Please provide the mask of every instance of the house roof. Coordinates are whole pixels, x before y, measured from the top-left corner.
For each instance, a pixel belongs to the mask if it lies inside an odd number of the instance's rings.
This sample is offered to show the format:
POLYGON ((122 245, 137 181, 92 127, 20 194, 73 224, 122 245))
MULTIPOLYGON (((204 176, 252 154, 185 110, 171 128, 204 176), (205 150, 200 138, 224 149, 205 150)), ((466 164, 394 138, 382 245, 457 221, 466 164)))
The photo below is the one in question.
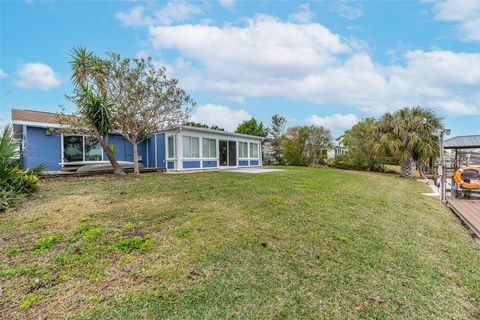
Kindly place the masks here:
POLYGON ((467 136, 460 136, 454 137, 444 141, 444 148, 447 149, 455 149, 476 148, 480 148, 480 135, 471 135, 467 136))
POLYGON ((206 128, 189 126, 176 126, 178 127, 170 128, 162 131, 178 131, 185 130, 197 132, 201 132, 208 133, 224 135, 226 136, 241 137, 260 140, 264 140, 265 138, 264 137, 249 135, 218 130, 206 128))
MULTIPOLYGON (((12 109, 12 122, 22 123, 22 124, 47 126, 49 124, 53 127, 57 127, 59 126, 56 113, 46 112, 40 111, 28 110, 12 109)), ((186 130, 200 132, 220 134, 222 135, 229 136, 241 137, 253 139, 263 140, 265 138, 261 137, 255 136, 230 132, 212 129, 198 127, 186 126, 180 126, 161 131, 186 130)))
POLYGON ((12 109, 11 113, 11 117, 13 122, 17 121, 28 122, 46 123, 51 124, 58 124, 57 118, 55 113, 30 110, 12 109))

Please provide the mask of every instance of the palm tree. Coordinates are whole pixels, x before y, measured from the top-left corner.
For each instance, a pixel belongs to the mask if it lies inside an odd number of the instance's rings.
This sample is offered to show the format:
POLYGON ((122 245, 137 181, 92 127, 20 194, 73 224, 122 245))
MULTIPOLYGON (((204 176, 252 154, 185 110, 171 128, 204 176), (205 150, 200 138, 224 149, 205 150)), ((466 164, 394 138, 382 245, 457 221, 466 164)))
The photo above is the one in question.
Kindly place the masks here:
POLYGON ((108 100, 106 94, 106 82, 107 72, 105 63, 92 52, 88 51, 83 47, 74 47, 70 53, 72 60, 70 63, 73 73, 71 78, 75 88, 76 95, 73 99, 78 106, 79 113, 88 123, 91 127, 93 132, 112 165, 115 174, 125 174, 116 160, 112 149, 109 145, 109 133, 111 130, 111 105, 108 100))
POLYGON ((390 152, 393 156, 399 160, 401 167, 401 177, 413 177, 413 163, 424 163, 438 155, 439 150, 438 141, 434 134, 436 129, 442 128, 441 118, 431 109, 419 107, 409 108, 405 107, 393 113, 386 113, 380 120, 377 126, 380 135, 380 145, 390 152))

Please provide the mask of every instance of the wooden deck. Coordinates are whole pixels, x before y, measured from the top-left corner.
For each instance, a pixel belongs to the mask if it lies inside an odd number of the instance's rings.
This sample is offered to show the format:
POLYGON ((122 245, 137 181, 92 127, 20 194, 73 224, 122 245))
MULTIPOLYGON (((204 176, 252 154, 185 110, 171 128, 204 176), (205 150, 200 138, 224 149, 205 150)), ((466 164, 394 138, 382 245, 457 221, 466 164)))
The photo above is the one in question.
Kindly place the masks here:
POLYGON ((457 199, 449 197, 447 201, 447 206, 451 208, 468 227, 480 238, 480 200, 473 200, 457 199))

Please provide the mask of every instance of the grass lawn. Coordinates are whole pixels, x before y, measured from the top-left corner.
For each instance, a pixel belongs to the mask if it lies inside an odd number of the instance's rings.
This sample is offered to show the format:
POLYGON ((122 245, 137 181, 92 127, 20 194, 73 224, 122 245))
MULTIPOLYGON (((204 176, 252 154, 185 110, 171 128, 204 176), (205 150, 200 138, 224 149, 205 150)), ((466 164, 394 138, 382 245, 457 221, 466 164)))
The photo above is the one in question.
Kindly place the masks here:
POLYGON ((435 198, 422 196, 420 192, 431 192, 426 185, 391 175, 329 169, 290 168, 282 172, 255 174, 215 172, 188 174, 149 174, 125 178, 103 177, 47 182, 35 196, 16 210, 0 216, 0 318, 96 318, 220 319, 233 318, 269 319, 275 318, 306 319, 390 318, 399 319, 478 319, 480 315, 480 249, 465 229, 435 198))

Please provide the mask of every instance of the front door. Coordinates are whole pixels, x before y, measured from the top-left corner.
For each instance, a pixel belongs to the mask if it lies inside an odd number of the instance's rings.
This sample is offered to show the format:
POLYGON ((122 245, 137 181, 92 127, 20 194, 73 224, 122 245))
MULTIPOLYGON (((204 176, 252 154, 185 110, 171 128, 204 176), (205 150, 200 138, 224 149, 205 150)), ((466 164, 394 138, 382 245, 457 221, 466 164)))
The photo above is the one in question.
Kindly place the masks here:
POLYGON ((223 140, 219 140, 219 166, 228 166, 228 146, 227 141, 223 140))
POLYGON ((231 166, 237 166, 236 147, 236 141, 228 141, 228 165, 231 166))

